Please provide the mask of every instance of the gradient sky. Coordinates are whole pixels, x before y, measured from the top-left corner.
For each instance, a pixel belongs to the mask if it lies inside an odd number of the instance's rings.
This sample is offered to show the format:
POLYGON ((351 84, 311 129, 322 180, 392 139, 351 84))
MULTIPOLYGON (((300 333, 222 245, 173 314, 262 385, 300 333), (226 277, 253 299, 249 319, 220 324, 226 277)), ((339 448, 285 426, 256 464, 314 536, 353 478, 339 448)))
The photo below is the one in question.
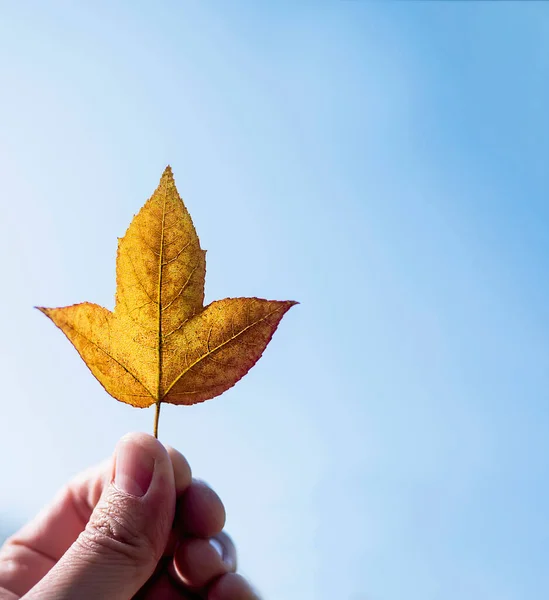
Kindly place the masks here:
POLYGON ((71 475, 111 453, 118 438, 129 430, 152 431, 153 409, 137 410, 112 400, 94 379, 64 336, 33 305, 60 306, 88 300, 113 308, 116 242, 170 163, 207 254, 206 300, 251 295, 301 301, 284 319, 265 355, 247 377, 221 397, 194 407, 163 407, 159 437, 187 454, 196 475, 211 483, 226 501, 228 530, 238 544, 242 569, 269 600, 539 600, 549 597, 549 4, 543 3, 300 1, 0 2, 0 304, 1 456, 0 521, 8 531, 36 512, 71 475))

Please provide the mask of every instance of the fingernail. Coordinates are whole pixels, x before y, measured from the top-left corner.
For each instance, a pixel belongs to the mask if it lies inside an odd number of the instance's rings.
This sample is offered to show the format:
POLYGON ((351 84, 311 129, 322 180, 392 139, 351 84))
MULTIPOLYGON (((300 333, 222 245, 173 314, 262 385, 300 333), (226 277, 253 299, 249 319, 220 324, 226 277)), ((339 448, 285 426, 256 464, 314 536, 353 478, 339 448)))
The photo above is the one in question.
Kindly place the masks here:
POLYGON ((146 493, 152 480, 155 462, 154 457, 149 454, 140 444, 132 442, 132 440, 122 440, 119 444, 116 452, 115 461, 115 469, 114 484, 120 491, 134 496, 141 497, 146 493))
POLYGON ((210 545, 214 548, 221 558, 223 561, 224 555, 224 550, 222 544, 218 540, 214 538, 210 538, 209 541, 210 545))
POLYGON ((231 554, 220 540, 214 537, 209 539, 210 545, 214 548, 221 558, 222 562, 225 564, 229 571, 235 569, 235 565, 234 560, 231 554))

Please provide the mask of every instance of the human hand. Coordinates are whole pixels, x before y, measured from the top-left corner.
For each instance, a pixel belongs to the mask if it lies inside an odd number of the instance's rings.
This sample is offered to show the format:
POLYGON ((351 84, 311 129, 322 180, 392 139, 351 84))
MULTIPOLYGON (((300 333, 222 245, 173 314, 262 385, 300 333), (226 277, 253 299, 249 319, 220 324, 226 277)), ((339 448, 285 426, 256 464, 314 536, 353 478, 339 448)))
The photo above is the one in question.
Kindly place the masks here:
POLYGON ((0 551, 0 600, 94 600, 98 599, 119 600, 258 600, 248 583, 236 573, 236 552, 230 539, 222 530, 225 520, 225 510, 219 497, 206 485, 192 479, 190 468, 185 458, 173 448, 166 449, 154 437, 144 434, 129 434, 121 439, 112 458, 78 476, 65 487, 48 507, 7 541, 0 551))

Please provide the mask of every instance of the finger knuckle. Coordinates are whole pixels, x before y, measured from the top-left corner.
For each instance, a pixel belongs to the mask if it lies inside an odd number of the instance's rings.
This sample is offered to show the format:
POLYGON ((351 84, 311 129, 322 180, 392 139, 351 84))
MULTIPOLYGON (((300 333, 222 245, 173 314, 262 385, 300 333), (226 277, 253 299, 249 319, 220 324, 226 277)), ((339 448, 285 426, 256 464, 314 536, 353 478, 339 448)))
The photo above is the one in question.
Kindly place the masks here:
POLYGON ((144 532, 139 519, 126 510, 116 502, 111 500, 106 500, 97 506, 92 517, 78 539, 79 544, 92 552, 92 554, 101 556, 107 554, 111 560, 119 560, 125 562, 130 562, 139 566, 145 566, 158 559, 158 553, 154 543, 144 532))

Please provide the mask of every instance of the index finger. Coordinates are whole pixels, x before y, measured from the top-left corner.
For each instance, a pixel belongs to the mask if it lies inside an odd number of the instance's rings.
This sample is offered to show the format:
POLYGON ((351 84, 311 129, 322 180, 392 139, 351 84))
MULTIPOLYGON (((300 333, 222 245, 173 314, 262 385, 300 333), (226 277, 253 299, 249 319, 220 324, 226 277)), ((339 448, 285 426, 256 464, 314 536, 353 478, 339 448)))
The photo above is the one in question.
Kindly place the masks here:
POLYGON ((179 451, 168 445, 164 445, 172 462, 174 473, 176 492, 178 497, 188 488, 192 481, 192 474, 190 466, 187 460, 179 451))

